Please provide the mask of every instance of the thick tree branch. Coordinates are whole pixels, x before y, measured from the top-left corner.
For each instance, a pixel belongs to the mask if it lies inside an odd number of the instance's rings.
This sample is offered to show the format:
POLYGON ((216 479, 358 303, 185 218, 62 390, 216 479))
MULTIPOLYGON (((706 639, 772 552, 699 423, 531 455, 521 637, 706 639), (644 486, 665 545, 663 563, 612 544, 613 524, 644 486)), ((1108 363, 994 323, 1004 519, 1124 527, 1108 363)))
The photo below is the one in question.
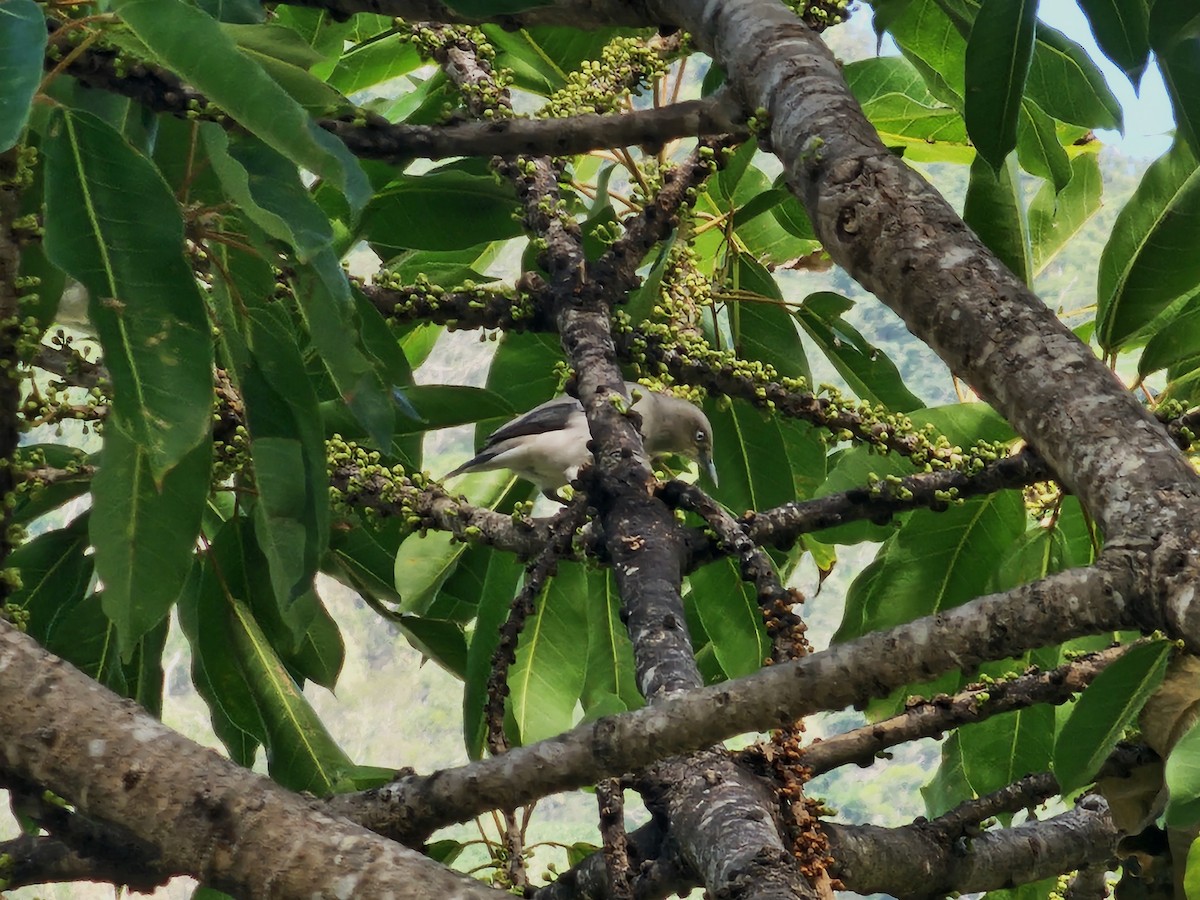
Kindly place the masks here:
POLYGON ((1086 656, 1048 671, 1035 670, 1012 679, 971 687, 954 695, 924 700, 893 717, 815 742, 806 748, 804 762, 817 775, 847 764, 870 765, 878 753, 900 744, 926 737, 936 737, 956 727, 1041 703, 1060 705, 1085 688, 1105 668, 1127 651, 1128 646, 1120 646, 1086 656))
POLYGON ((1106 800, 1096 795, 1087 795, 1071 811, 1048 819, 984 832, 964 841, 946 841, 936 823, 916 824, 893 830, 874 826, 830 826, 828 832, 837 863, 836 874, 849 887, 861 894, 887 892, 899 897, 925 897, 953 892, 979 892, 1015 886, 1068 872, 1085 865, 1102 863, 1113 857, 1120 834, 1113 821, 1106 800))
MULTIPOLYGON (((816 34, 782 5, 766 0, 653 0, 657 15, 682 27, 722 66, 745 108, 768 110, 770 141, 783 162, 789 187, 803 203, 827 252, 854 277, 902 316, 910 328, 1029 439, 1112 538, 1174 530, 1182 534, 1197 517, 1198 479, 1162 429, 1084 344, 966 228, 945 200, 914 170, 887 150, 848 89, 838 64, 816 34)), ((1160 577, 1167 578, 1168 560, 1155 558, 1160 577)))
POLYGON ((329 898, 358 896, 495 898, 502 895, 476 881, 457 874, 408 849, 325 813, 318 803, 300 797, 169 730, 132 701, 124 700, 48 653, 6 623, 0 621, 0 693, 7 699, 0 711, 0 767, 35 783, 49 786, 81 812, 111 822, 158 849, 165 871, 190 874, 209 885, 235 895, 271 898, 329 898))
POLYGON ((550 793, 591 784, 605 777, 643 768, 666 756, 690 752, 735 735, 789 725, 794 720, 816 712, 863 704, 902 685, 929 680, 944 672, 1022 653, 1030 647, 1057 644, 1074 637, 1139 626, 1131 611, 1137 585, 1124 557, 1103 557, 1094 567, 1069 571, 883 632, 873 633, 741 679, 669 697, 644 709, 584 724, 556 738, 514 750, 502 756, 424 776, 413 775, 376 790, 330 799, 330 808, 382 833, 410 842, 422 839, 433 829, 493 808, 512 808, 550 793))
POLYGON ((393 124, 377 116, 369 116, 364 124, 351 117, 318 120, 319 125, 339 137, 356 156, 400 165, 416 158, 437 159, 464 156, 577 155, 600 149, 639 145, 655 147, 678 138, 728 134, 744 139, 746 129, 735 121, 736 110, 729 105, 725 94, 704 99, 685 101, 667 106, 612 114, 583 114, 559 118, 508 118, 441 125, 393 124))

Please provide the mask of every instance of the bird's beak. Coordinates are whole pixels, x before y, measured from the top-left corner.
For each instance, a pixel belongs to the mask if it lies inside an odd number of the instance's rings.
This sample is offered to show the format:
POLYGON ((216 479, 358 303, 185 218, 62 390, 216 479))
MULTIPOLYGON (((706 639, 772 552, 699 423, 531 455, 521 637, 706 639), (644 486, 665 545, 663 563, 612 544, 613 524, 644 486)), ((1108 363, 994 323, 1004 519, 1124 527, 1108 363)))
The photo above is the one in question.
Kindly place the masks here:
POLYGON ((698 459, 700 469, 707 474, 714 486, 719 486, 719 481, 717 471, 710 455, 705 454, 698 459))

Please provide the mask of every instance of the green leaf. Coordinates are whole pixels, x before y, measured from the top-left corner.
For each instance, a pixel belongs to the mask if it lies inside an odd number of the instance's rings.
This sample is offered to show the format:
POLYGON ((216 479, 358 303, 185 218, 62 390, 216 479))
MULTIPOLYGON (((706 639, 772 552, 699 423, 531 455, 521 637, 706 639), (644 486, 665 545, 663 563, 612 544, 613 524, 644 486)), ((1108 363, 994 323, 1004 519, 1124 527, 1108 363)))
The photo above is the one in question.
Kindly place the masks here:
POLYGON ((753 586, 742 582, 736 561, 724 559, 693 572, 688 578, 691 589, 688 599, 710 637, 717 660, 728 678, 736 678, 756 672, 762 667, 764 659, 771 655, 771 647, 753 586))
POLYGON ((941 103, 930 91, 917 68, 906 58, 881 56, 849 63, 843 68, 848 84, 863 108, 865 114, 879 132, 880 139, 890 147, 903 146, 905 157, 925 162, 940 161, 968 162, 975 156, 968 140, 965 124, 956 108, 941 103))
POLYGON ((1150 49, 1148 32, 1150 3, 1146 0, 1079 0, 1080 7, 1087 18, 1099 46, 1108 57, 1121 68, 1135 87, 1139 84, 1147 62, 1150 49))
POLYGON ((31 0, 4 0, 0 5, 0 152, 6 151, 17 143, 28 119, 32 102, 43 75, 43 61, 47 38, 45 17, 39 5, 31 0))
POLYGON ((1162 369, 1171 368, 1183 371, 1190 371, 1200 365, 1200 298, 1193 298, 1179 315, 1169 320, 1150 338, 1139 360, 1138 373, 1143 376, 1162 369))
POLYGON ((803 345, 792 318, 784 306, 782 293, 769 271, 755 260, 743 254, 738 256, 734 270, 734 290, 747 292, 761 299, 741 300, 730 306, 730 324, 733 334, 734 348, 740 358, 757 361, 773 366, 780 375, 811 380, 803 345))
POLYGON ((589 582, 592 586, 587 604, 587 658, 584 681, 580 697, 585 720, 641 707, 644 701, 637 687, 632 645, 620 616, 621 603, 611 571, 606 569, 600 576, 589 575, 589 582), (602 585, 596 583, 601 578, 602 585))
MULTIPOLYGON (((403 612, 424 615, 428 612, 443 584, 454 570, 459 560, 469 545, 459 541, 452 542, 447 532, 429 532, 423 537, 418 534, 409 535, 401 544, 394 563, 394 583, 397 593, 403 598, 400 607, 403 612)), ((458 491, 464 493, 478 506, 494 508, 504 502, 512 490, 516 479, 509 472, 487 472, 474 475, 460 483, 458 491)))
POLYGON ((407 249, 439 251, 461 250, 495 240, 504 240, 521 235, 522 225, 514 215, 519 209, 511 186, 499 183, 492 176, 481 176, 453 169, 442 169, 419 175, 400 175, 372 199, 364 212, 361 227, 364 239, 383 250, 380 255, 386 257, 407 249))
MULTIPOLYGON (((56 478, 50 485, 39 485, 35 482, 28 481, 20 485, 15 493, 11 515, 14 523, 24 525, 88 491, 91 481, 91 475, 81 472, 77 476, 56 478)), ((90 458, 88 454, 77 448, 54 444, 36 444, 18 448, 16 455, 16 464, 19 470, 24 471, 45 465, 58 469, 78 468, 88 462, 90 458)))
POLYGON ((184 258, 183 223, 176 201, 154 166, 102 121, 88 114, 59 110, 52 117, 47 147, 46 224, 45 249, 54 264, 88 287, 91 319, 97 329, 114 386, 113 416, 109 430, 126 430, 146 457, 154 481, 161 483, 165 475, 209 435, 213 397, 211 328, 190 266, 184 258), (137 216, 128 214, 132 203, 136 203, 137 216))
POLYGON ((972 795, 970 784, 966 780, 963 757, 959 736, 957 730, 942 744, 940 764, 934 776, 921 790, 925 803, 926 813, 929 818, 938 818, 972 795))
POLYGON ((1192 841, 1186 857, 1186 868, 1183 880, 1183 884, 1187 900, 1200 900, 1200 838, 1192 841))
POLYGON ((162 62, 214 102, 235 121, 296 164, 337 185, 355 211, 361 209, 370 195, 370 187, 355 158, 338 139, 318 127, 300 106, 258 64, 240 52, 234 42, 210 16, 180 0, 115 0, 113 9, 162 62))
POLYGON ((122 656, 128 661, 139 639, 162 621, 181 592, 191 566, 191 558, 209 488, 211 449, 208 440, 193 450, 155 486, 148 453, 118 428, 108 427, 105 432, 99 470, 93 481, 93 508, 90 524, 97 573, 104 583, 103 609, 117 628, 122 656))
POLYGON ((468 646, 462 626, 457 622, 414 616, 403 616, 397 624, 413 648, 439 665, 459 680, 466 680, 467 673, 468 646))
POLYGON ((1171 750, 1166 765, 1165 776, 1169 797, 1165 813, 1167 825, 1174 828, 1192 828, 1200 819, 1200 727, 1194 723, 1171 750))
POLYGON ((240 374, 257 496, 253 507, 256 538, 266 557, 278 607, 298 639, 310 624, 295 602, 312 588, 313 578, 327 546, 329 527, 329 491, 324 442, 316 398, 307 376, 301 354, 292 337, 283 311, 274 306, 251 311, 250 322, 252 361, 240 374))
POLYGON ((994 168, 980 156, 971 164, 970 179, 964 206, 963 219, 1016 276, 1028 283, 1031 265, 1019 188, 1019 174, 1011 160, 994 168))
POLYGON ((972 26, 966 49, 965 64, 965 119, 968 132, 978 152, 996 172, 1001 169, 1007 155, 1016 147, 1017 127, 1026 80, 1032 58, 1037 18, 1037 0, 991 0, 982 4, 972 26))
MULTIPOLYGON (((1093 778, 1127 728, 1133 724, 1141 708, 1163 679, 1172 649, 1171 642, 1158 640, 1134 647, 1100 673, 1079 698, 1058 735, 1054 754, 1053 769, 1064 795, 1084 786, 1093 778)), ((1167 772, 1168 784, 1171 783, 1171 763, 1169 759, 1167 772)))
MULTIPOLYGON (((14 549, 7 564, 20 571, 21 587, 11 595, 8 602, 26 611, 29 616, 26 632, 44 646, 48 646, 52 635, 65 614, 84 599, 92 578, 93 558, 85 553, 89 546, 88 533, 88 515, 84 514, 65 528, 46 532, 14 549)), ((77 662, 67 656, 68 661, 77 662)))
MULTIPOLYGON (((483 31, 497 52, 494 64, 510 71, 516 88, 545 96, 566 87, 568 73, 578 70, 585 60, 599 59, 604 47, 618 32, 614 29, 581 30, 555 27, 534 27, 508 30, 498 25, 484 25, 483 31)), ((489 16, 498 13, 496 7, 521 2, 529 6, 544 5, 523 0, 501 0, 500 4, 486 0, 472 0, 478 5, 487 7, 489 16)))
POLYGON ((332 250, 323 248, 308 265, 297 269, 294 287, 310 336, 336 387, 341 399, 380 448, 390 446, 395 422, 395 405, 391 386, 384 383, 376 361, 368 358, 362 350, 358 313, 345 271, 332 250))
POLYGON ((461 385, 426 384, 413 386, 406 391, 408 397, 421 416, 423 421, 402 426, 399 430, 411 429, 424 431, 456 426, 488 419, 513 417, 517 412, 508 400, 491 390, 461 385))
POLYGON ((1088 153, 1077 156, 1071 162, 1072 175, 1065 188, 1060 193, 1050 184, 1042 186, 1028 205, 1028 225, 1034 276, 1039 275, 1101 207, 1102 180, 1096 155, 1088 153))
POLYGON ((210 548, 208 554, 194 566, 178 604, 179 621, 190 646, 192 658, 192 681, 208 708, 214 730, 234 761, 245 767, 253 766, 259 746, 266 740, 266 731, 253 696, 235 656, 230 650, 227 595, 218 570, 222 565, 223 549, 210 548))
POLYGON ((984 796, 1007 786, 1027 775, 1044 772, 1050 763, 1054 748, 1055 709, 1044 703, 963 726, 957 732, 962 754, 963 774, 973 793, 960 799, 965 800, 973 796, 984 796))
POLYGON ((487 698, 487 685, 492 669, 492 657, 499 640, 499 630, 507 618, 513 596, 521 577, 522 567, 510 554, 491 554, 485 581, 485 586, 479 598, 477 619, 468 647, 463 702, 463 733, 467 752, 471 759, 481 758, 485 746, 486 724, 484 718, 484 709, 487 698))
POLYGON ((583 646, 587 628, 587 606, 590 601, 588 573, 579 563, 560 563, 557 574, 551 579, 539 599, 536 611, 526 622, 519 639, 516 656, 508 675, 509 693, 508 704, 521 744, 525 745, 566 732, 575 723, 575 709, 583 689, 586 669, 586 653, 583 646))
POLYGON ((401 601, 394 584, 394 564, 400 543, 409 532, 409 526, 397 517, 378 521, 359 521, 352 527, 334 529, 331 533, 330 548, 322 570, 378 604, 397 604, 401 601))
POLYGON ((714 463, 721 479, 713 494, 724 504, 736 512, 767 509, 795 499, 790 463, 779 422, 740 400, 733 400, 724 410, 711 401, 705 405, 705 410, 712 424, 715 436, 713 450, 714 463))
POLYGON ((1120 130, 1123 126, 1123 116, 1120 104, 1109 88, 1102 74, 1082 46, 1040 21, 1037 26, 1037 39, 1026 82, 1026 94, 1044 111, 1057 120, 1089 128, 1104 128, 1120 130))
POLYGON ((852 583, 847 595, 847 613, 834 638, 839 642, 901 624, 962 604, 984 594, 1000 554, 1025 530, 1025 511, 1019 492, 1003 491, 987 497, 969 500, 942 512, 915 510, 880 552, 879 565, 868 578, 865 572, 852 583))
POLYGON ((303 185, 296 170, 284 157, 260 141, 249 137, 232 138, 226 131, 214 123, 205 123, 200 127, 206 150, 225 191, 243 213, 268 234, 291 245, 303 262, 332 246, 333 230, 327 217, 303 185))
POLYGON ((857 396, 875 403, 881 403, 894 412, 906 412, 920 407, 922 403, 905 385, 894 363, 881 351, 872 345, 841 316, 853 306, 853 301, 832 292, 820 292, 808 295, 795 315, 797 320, 857 396))
POLYGON ((1100 260, 1098 278, 1097 335, 1101 348, 1114 351, 1176 299, 1200 286, 1200 255, 1193 252, 1200 238, 1200 166, 1190 148, 1182 140, 1150 166, 1132 197, 1118 215, 1100 260))
POLYGON ((257 24, 221 22, 220 29, 233 39, 238 47, 256 57, 268 57, 306 70, 324 60, 324 56, 312 48, 309 43, 293 29, 278 24, 257 24))
POLYGON ((1051 181, 1056 192, 1060 192, 1068 185, 1073 173, 1071 162, 1065 149, 1060 141, 1054 120, 1048 116, 1031 100, 1025 98, 1022 102, 1017 134, 1017 150, 1019 163, 1024 170, 1038 177, 1051 181))
POLYGON ((421 65, 420 55, 412 42, 405 40, 400 33, 391 33, 369 39, 347 50, 340 58, 327 80, 332 87, 347 95, 366 89, 411 72, 421 65))

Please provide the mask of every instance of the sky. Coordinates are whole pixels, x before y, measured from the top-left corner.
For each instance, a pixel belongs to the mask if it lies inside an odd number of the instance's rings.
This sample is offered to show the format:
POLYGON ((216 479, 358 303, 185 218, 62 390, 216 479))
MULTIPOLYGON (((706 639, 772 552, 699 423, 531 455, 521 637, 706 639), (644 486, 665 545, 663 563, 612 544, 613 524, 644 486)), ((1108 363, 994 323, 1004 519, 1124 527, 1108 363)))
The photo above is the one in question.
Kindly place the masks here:
POLYGON ((1098 130, 1097 135, 1101 140, 1128 155, 1140 158, 1153 158, 1165 151, 1171 143, 1171 131, 1174 126, 1169 100, 1157 67, 1151 64, 1147 68, 1137 93, 1122 71, 1109 61, 1098 48, 1086 19, 1076 4, 1065 0, 1050 0, 1040 4, 1039 18, 1083 46, 1102 71, 1111 89, 1122 105, 1125 117, 1125 134, 1098 130))

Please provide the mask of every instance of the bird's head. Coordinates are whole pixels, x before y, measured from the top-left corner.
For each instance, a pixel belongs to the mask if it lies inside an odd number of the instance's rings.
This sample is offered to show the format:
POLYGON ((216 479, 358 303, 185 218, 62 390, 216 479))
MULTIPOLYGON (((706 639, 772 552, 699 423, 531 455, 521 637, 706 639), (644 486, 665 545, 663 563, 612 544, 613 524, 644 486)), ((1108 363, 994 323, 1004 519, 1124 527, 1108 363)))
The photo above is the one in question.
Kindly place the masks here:
POLYGON ((643 398, 636 399, 635 408, 643 417, 643 435, 647 452, 652 456, 679 454, 697 462, 702 471, 708 475, 714 485, 718 483, 717 473, 713 462, 713 433, 711 424, 703 411, 691 403, 668 395, 647 392, 643 398))

